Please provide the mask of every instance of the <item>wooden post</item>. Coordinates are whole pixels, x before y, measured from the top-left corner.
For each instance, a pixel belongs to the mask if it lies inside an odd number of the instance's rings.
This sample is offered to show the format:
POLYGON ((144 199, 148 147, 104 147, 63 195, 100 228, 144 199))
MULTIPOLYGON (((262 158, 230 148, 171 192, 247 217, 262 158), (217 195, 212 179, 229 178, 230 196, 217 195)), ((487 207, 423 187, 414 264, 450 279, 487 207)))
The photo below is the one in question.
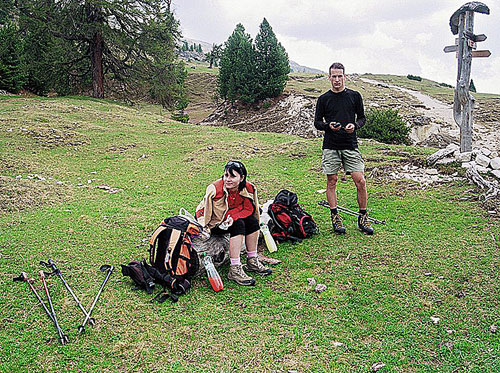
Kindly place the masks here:
POLYGON ((458 34, 458 38, 456 42, 456 47, 450 46, 444 48, 445 53, 457 51, 457 78, 454 99, 453 113, 455 122, 457 123, 460 129, 460 152, 468 152, 472 151, 473 112, 475 100, 469 91, 471 70, 472 57, 489 56, 489 51, 475 51, 473 56, 473 51, 476 47, 476 42, 486 40, 486 35, 473 35, 474 17, 474 12, 489 14, 489 9, 485 4, 478 2, 471 2, 465 4, 452 15, 450 22, 452 33, 458 34))

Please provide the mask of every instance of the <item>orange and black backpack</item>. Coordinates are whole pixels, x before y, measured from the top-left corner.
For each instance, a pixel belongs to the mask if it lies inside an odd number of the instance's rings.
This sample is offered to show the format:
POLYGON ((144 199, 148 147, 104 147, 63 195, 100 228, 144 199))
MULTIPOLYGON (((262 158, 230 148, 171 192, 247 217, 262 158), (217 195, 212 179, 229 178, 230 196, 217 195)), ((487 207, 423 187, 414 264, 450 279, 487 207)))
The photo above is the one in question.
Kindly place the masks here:
POLYGON ((191 238, 201 233, 202 227, 196 222, 179 215, 164 219, 151 236, 149 250, 149 256, 151 265, 159 271, 166 278, 165 285, 175 294, 184 294, 189 290, 191 278, 195 275, 199 267, 199 261, 197 253, 192 247, 191 238))

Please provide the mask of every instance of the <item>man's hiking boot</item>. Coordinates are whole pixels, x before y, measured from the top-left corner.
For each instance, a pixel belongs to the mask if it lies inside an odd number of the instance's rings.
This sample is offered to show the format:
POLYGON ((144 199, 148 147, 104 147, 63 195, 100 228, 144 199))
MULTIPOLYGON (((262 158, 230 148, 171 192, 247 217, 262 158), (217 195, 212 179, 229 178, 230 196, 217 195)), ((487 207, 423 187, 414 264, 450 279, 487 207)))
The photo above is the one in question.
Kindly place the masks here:
POLYGON ((238 284, 244 286, 254 286, 256 282, 255 279, 247 275, 244 271, 242 267, 242 265, 231 265, 227 276, 229 280, 235 281, 238 284))
POLYGON ((343 225, 342 220, 339 214, 333 214, 332 212, 331 217, 332 225, 335 233, 338 234, 345 234, 346 230, 344 226, 343 225))
POLYGON ((374 232, 374 230, 370 223, 368 219, 368 214, 366 213, 367 214, 362 214, 358 215, 358 226, 360 230, 364 233, 368 235, 372 235, 374 232))
POLYGON ((263 276, 266 276, 272 274, 272 270, 266 267, 259 261, 258 257, 252 257, 247 259, 247 264, 246 269, 250 272, 254 272, 263 276))

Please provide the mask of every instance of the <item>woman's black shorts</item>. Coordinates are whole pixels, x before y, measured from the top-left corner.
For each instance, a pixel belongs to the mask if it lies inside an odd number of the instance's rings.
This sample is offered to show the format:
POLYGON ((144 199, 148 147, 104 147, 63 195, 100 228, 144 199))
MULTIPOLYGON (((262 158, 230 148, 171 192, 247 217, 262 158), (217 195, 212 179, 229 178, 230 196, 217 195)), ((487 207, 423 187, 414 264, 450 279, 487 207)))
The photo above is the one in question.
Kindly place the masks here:
POLYGON ((251 234, 259 230, 259 223, 257 219, 253 214, 245 218, 235 220, 231 226, 227 230, 223 230, 217 227, 216 227, 211 230, 211 234, 218 235, 223 235, 229 233, 231 238, 240 235, 246 236, 251 234))

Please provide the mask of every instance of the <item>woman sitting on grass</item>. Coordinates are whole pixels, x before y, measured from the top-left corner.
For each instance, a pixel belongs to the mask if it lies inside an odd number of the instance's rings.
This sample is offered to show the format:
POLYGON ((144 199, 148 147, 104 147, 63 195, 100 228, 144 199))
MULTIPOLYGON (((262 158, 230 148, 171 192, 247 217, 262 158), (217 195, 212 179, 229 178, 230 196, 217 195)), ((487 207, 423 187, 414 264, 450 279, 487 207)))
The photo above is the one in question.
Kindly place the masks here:
POLYGON ((212 234, 221 235, 230 233, 229 247, 231 263, 227 278, 247 287, 255 285, 255 279, 247 275, 243 270, 240 259, 240 254, 244 241, 247 249, 247 271, 257 273, 261 275, 268 275, 272 273, 271 269, 265 267, 258 259, 257 248, 259 233, 259 223, 260 219, 258 205, 257 191, 254 185, 246 181, 247 171, 244 165, 238 161, 229 161, 225 166, 223 177, 208 186, 204 198, 196 209, 196 217, 199 223, 212 234))

